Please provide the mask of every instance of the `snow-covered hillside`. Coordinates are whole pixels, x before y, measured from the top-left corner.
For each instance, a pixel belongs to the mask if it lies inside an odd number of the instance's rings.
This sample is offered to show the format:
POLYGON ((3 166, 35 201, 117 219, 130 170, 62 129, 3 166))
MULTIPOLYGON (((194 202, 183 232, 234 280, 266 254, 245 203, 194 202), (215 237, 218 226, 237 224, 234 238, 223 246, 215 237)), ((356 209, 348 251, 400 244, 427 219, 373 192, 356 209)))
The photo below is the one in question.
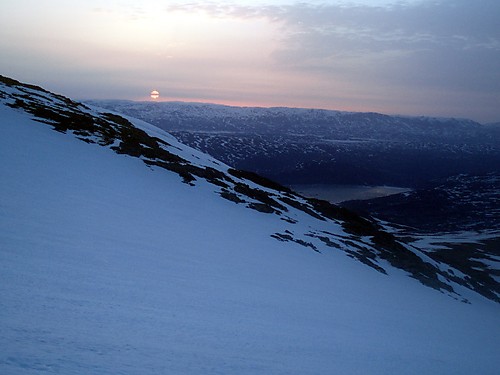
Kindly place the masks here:
POLYGON ((47 91, 2 77, 0 87, 0 176, 0 374, 160 374, 385 374, 389 373, 496 374, 499 363, 500 332, 499 305, 460 285, 459 278, 448 277, 446 264, 436 262, 382 230, 379 225, 324 202, 309 200, 257 176, 233 169, 182 144, 168 134, 145 123, 93 109, 47 91))

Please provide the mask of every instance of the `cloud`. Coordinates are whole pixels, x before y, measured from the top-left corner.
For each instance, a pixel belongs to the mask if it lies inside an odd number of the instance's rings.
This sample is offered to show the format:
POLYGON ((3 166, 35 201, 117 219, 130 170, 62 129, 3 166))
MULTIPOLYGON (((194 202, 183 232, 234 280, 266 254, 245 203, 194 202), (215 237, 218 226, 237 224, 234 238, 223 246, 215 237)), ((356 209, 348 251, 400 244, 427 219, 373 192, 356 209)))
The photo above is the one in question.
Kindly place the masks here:
MULTIPOLYGON (((316 6, 298 5, 289 7, 282 20, 285 24, 282 47, 274 53, 278 65, 331 82, 348 81, 351 89, 356 89, 361 93, 378 93, 397 101, 405 88, 405 95, 415 101, 441 102, 443 107, 452 107, 451 101, 458 93, 462 95, 462 100, 457 100, 457 112, 463 104, 463 97, 491 95, 486 101, 498 107, 500 103, 500 29, 497 17, 500 12, 500 2, 494 1, 471 2, 467 1, 426 2, 409 5, 402 4, 388 7, 348 6, 316 6)), ((495 111, 491 106, 483 111, 495 111)), ((484 103, 477 103, 478 108, 484 103)))
POLYGON ((458 114, 463 108, 463 104, 470 97, 471 102, 480 98, 483 102, 477 104, 478 111, 500 114, 493 106, 500 107, 500 29, 498 22, 500 3, 496 0, 484 0, 477 2, 466 0, 445 1, 423 0, 419 1, 402 1, 389 5, 370 5, 329 2, 290 3, 250 5, 243 5, 232 2, 208 2, 171 5, 166 9, 170 12, 202 12, 217 18, 261 19, 274 24, 279 33, 277 45, 272 53, 271 68, 290 78, 290 84, 304 84, 303 90, 306 95, 319 99, 314 87, 323 93, 323 104, 330 98, 340 100, 342 95, 351 98, 359 97, 362 104, 392 102, 395 109, 401 102, 409 108, 411 102, 428 102, 434 106, 438 103, 453 112, 454 106, 458 114))
POLYGON ((491 90, 492 80, 500 86, 500 77, 496 75, 500 52, 500 30, 497 17, 500 12, 500 3, 496 0, 484 0, 479 3, 466 0, 452 1, 422 1, 415 3, 398 3, 388 6, 346 5, 330 4, 312 5, 308 4, 243 6, 232 3, 209 2, 182 4, 167 7, 171 11, 205 12, 215 17, 264 18, 281 26, 281 44, 274 53, 275 63, 281 67, 319 74, 342 74, 355 78, 404 84, 458 86, 462 83, 462 89, 475 89, 480 83, 491 90))
POLYGON ((485 1, 480 4, 465 1, 453 2, 424 2, 412 5, 400 5, 388 7, 348 6, 316 6, 298 5, 289 7, 283 19, 288 28, 284 48, 306 50, 314 56, 348 55, 378 53, 382 51, 417 51, 445 48, 466 52, 472 50, 489 50, 500 51, 500 29, 495 15, 500 14, 500 3, 493 1, 485 1))

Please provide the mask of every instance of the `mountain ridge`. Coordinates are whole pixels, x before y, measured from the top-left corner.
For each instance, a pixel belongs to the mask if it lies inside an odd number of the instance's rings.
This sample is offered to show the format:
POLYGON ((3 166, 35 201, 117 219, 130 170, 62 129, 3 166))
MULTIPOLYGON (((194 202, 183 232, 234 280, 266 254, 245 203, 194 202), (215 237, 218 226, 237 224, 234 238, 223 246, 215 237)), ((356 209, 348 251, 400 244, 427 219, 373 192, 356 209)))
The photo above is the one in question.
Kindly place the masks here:
POLYGON ((311 183, 318 184, 383 185, 418 188, 425 186, 429 181, 462 173, 486 173, 495 171, 492 166, 500 163, 500 134, 490 127, 469 120, 439 119, 427 117, 391 116, 375 113, 362 113, 307 109, 281 108, 244 108, 192 103, 109 101, 90 101, 96 104, 142 119, 170 132, 184 143, 207 153, 237 168, 253 171, 286 185, 311 183))

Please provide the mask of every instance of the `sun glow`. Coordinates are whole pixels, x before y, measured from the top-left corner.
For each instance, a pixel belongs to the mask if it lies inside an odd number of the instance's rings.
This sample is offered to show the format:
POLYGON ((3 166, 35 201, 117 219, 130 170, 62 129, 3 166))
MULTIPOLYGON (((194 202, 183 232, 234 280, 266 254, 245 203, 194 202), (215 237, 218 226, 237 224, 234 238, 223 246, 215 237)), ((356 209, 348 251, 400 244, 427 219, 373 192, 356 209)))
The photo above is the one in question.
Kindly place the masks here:
POLYGON ((155 100, 159 98, 160 94, 157 90, 152 90, 154 91, 151 91, 150 95, 151 99, 154 99, 155 100))

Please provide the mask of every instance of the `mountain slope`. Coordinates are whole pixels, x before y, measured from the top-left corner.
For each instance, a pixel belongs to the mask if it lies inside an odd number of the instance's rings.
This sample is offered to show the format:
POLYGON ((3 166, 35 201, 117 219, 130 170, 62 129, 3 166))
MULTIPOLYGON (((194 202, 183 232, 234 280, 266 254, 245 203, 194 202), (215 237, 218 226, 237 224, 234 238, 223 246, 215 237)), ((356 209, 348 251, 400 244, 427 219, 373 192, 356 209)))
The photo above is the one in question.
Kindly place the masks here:
MULTIPOLYGON (((2 160, 0 255, 1 298, 0 321, 0 372, 9 374, 54 373, 123 373, 244 374, 389 373, 494 374, 498 364, 498 305, 442 277, 435 277, 472 302, 465 304, 422 285, 379 255, 393 246, 406 246, 385 235, 378 227, 354 217, 329 219, 324 215, 339 214, 333 207, 301 198, 295 194, 254 183, 259 177, 236 171, 176 142, 172 137, 141 122, 131 123, 112 114, 104 114, 32 86, 23 85, 4 78, 2 88, 0 153, 2 160), (356 254, 370 253, 372 268, 345 256, 347 249, 356 254), (376 245, 383 237, 391 246, 376 245), (373 270, 382 266, 388 275, 373 270)), ((418 262, 410 264, 424 273, 418 262)))

